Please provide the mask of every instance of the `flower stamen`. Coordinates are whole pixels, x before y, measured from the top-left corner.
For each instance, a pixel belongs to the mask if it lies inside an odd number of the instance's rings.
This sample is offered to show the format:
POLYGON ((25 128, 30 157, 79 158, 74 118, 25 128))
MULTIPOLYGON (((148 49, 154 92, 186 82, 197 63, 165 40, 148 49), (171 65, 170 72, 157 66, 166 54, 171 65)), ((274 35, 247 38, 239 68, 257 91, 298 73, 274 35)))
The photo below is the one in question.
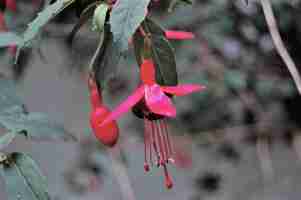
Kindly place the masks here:
POLYGON ((173 184, 170 176, 167 169, 167 164, 171 161, 173 164, 172 154, 171 143, 169 135, 169 131, 165 119, 155 119, 157 120, 150 119, 146 116, 144 119, 145 126, 144 124, 145 131, 144 134, 144 151, 145 149, 144 156, 144 169, 147 173, 150 169, 150 163, 153 167, 153 163, 152 152, 154 151, 156 158, 155 162, 158 167, 162 167, 164 171, 164 181, 167 188, 170 189, 173 184))

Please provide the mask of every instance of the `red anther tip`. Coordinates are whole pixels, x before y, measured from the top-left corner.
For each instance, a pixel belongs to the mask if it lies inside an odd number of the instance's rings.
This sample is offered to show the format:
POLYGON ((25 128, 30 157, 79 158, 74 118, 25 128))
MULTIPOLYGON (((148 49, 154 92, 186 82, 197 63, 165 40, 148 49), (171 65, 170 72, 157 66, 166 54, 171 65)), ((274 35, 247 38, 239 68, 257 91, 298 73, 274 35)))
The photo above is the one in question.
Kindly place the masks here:
POLYGON ((151 169, 150 168, 148 164, 146 162, 144 165, 144 171, 147 172, 151 169))
POLYGON ((165 183, 165 185, 167 189, 171 189, 173 186, 173 184, 170 178, 168 177, 167 176, 165 183))
POLYGON ((166 162, 162 159, 160 159, 159 164, 159 166, 163 166, 165 163, 166 162))

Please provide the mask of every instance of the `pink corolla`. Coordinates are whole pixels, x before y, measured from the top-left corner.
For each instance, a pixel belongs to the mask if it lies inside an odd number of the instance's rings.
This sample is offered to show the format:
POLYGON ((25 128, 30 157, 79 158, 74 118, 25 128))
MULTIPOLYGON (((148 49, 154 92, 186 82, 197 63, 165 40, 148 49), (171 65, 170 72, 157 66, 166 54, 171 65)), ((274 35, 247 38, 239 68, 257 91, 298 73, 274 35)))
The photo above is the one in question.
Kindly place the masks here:
POLYGON ((176 117, 176 109, 172 103, 171 98, 165 93, 177 96, 184 96, 194 92, 201 91, 206 87, 196 84, 183 84, 175 86, 161 86, 155 82, 155 69, 153 61, 150 59, 145 59, 141 66, 140 73, 142 82, 141 86, 136 89, 132 95, 131 95, 114 110, 101 125, 103 125, 111 121, 116 119, 129 110, 141 100, 144 99, 147 106, 150 112, 163 116, 170 117, 176 117))
POLYGON ((174 163, 173 154, 173 146, 171 142, 169 131, 166 118, 175 117, 176 115, 176 109, 172 103, 170 95, 183 96, 195 92, 203 90, 205 87, 201 85, 193 84, 183 84, 175 86, 162 86, 155 82, 155 67, 153 61, 150 59, 145 59, 141 65, 140 72, 142 83, 135 91, 132 95, 131 95, 104 119, 103 123, 99 124, 102 126, 113 121, 132 108, 134 112, 138 110, 137 116, 138 116, 144 119, 145 130, 144 135, 144 150, 145 156, 144 167, 145 171, 150 171, 150 163, 152 166, 154 162, 159 167, 163 167, 164 171, 165 184, 167 188, 171 188, 173 184, 167 169, 167 165, 169 162, 174 163), (154 155, 156 159, 153 158, 154 155))

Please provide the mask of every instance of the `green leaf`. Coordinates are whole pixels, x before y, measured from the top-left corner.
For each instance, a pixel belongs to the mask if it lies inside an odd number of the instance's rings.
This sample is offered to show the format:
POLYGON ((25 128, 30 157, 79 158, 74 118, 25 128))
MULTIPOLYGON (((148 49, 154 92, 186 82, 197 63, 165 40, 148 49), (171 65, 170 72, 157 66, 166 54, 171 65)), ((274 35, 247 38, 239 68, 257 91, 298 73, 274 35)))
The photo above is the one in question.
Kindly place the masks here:
POLYGON ((134 33, 146 16, 148 4, 150 3, 150 0, 123 0, 121 1, 117 1, 117 3, 114 7, 111 13, 110 22, 111 26, 111 30, 113 34, 114 38, 114 42, 116 42, 118 47, 120 48, 122 52, 128 49, 128 42, 130 38, 134 33))
POLYGON ((60 124, 52 121, 44 114, 35 112, 27 113, 25 111, 22 107, 17 106, 7 109, 0 113, 0 123, 7 129, 12 132, 19 133, 25 133, 26 135, 35 139, 58 139, 71 140, 75 140, 74 136, 66 131, 64 127, 60 124))
POLYGON ((6 190, 8 194, 9 200, 50 200, 50 197, 48 191, 46 178, 42 174, 39 168, 34 160, 29 156, 23 153, 18 153, 16 152, 8 155, 7 160, 2 163, 1 173, 5 181, 6 186, 6 190))
POLYGON ((28 113, 25 109, 25 107, 21 100, 17 95, 15 85, 13 81, 0 76, 0 124, 4 126, 7 130, 13 133, 18 133, 25 132, 29 136, 34 138, 57 139, 73 140, 75 139, 71 134, 67 132, 61 124, 52 122, 48 118, 47 116, 41 113, 28 113))
MULTIPOLYGON (((156 79, 159 84, 164 85, 177 85, 178 81, 174 51, 169 42, 165 37, 165 33, 163 29, 153 21, 148 18, 141 24, 145 32, 150 35, 152 60, 153 59, 156 66, 156 79)), ((141 65, 141 61, 143 53, 143 37, 138 30, 134 36, 134 45, 136 57, 139 65, 141 65)))
POLYGON ((109 10, 109 6, 106 4, 101 4, 98 6, 97 7, 94 12, 93 20, 92 24, 93 22, 93 30, 95 30, 99 32, 102 32, 104 27, 107 14, 108 10, 109 10))
POLYGON ((17 45, 21 42, 22 38, 16 34, 11 32, 1 32, 0 35, 0 47, 6 47, 12 45, 17 45))
POLYGON ((43 26, 44 26, 54 17, 58 14, 65 8, 75 1, 76 0, 57 0, 56 2, 48 6, 42 11, 41 11, 35 19, 29 24, 27 28, 23 34, 22 39, 19 44, 18 47, 18 51, 16 55, 16 60, 18 59, 19 53, 21 49, 29 45, 32 41, 38 34, 43 26))
POLYGON ((12 80, 8 79, 5 78, 0 76, 0 113, 4 110, 8 109, 9 108, 17 106, 22 107, 23 105, 23 104, 20 98, 17 96, 15 84, 12 80))
POLYGON ((16 134, 12 132, 9 132, 4 135, 0 137, 0 149, 4 149, 6 147, 13 141, 16 136, 16 134))
POLYGON ((184 4, 188 5, 192 5, 192 1, 190 0, 171 0, 170 4, 169 5, 168 11, 171 12, 175 10, 179 5, 184 4))

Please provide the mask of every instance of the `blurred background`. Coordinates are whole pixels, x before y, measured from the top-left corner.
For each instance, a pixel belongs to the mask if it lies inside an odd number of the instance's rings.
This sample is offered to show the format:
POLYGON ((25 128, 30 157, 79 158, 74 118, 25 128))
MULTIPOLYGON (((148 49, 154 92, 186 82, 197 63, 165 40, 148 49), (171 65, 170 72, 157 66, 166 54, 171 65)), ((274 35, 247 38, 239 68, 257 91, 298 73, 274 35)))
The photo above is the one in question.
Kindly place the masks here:
MULTIPOLYGON (((300 98, 285 65, 276 52, 266 24, 260 4, 256 1, 249 1, 248 5, 242 0, 194 0, 192 6, 177 6, 174 12, 168 13, 170 0, 162 0, 151 3, 150 13, 165 29, 192 31, 197 37, 190 41, 172 41, 176 54, 180 83, 199 83, 207 86, 207 91, 180 98, 175 98, 178 114, 176 119, 168 121, 173 137, 177 165, 170 167, 175 188, 168 191, 164 188, 163 175, 161 169, 153 169, 148 175, 143 172, 143 121, 129 113, 119 120, 121 138, 113 153, 115 157, 114 163, 101 145, 96 141, 89 128, 89 113, 88 88, 85 81, 88 64, 96 48, 97 35, 91 29, 91 23, 87 23, 76 36, 73 45, 67 44, 67 38, 78 18, 76 7, 70 7, 48 24, 32 48, 22 51, 19 62, 14 64, 12 50, 1 49, 0 72, 16 80, 19 94, 24 100, 30 111, 46 112, 54 120, 64 123, 65 127, 79 139, 79 144, 75 143, 16 140, 6 151, 27 151, 37 160, 49 181, 50 195, 56 200, 126 199, 118 185, 130 183, 136 199, 210 200, 299 199, 301 183, 300 161, 301 155, 301 109, 300 98)), ((273 0, 272 3, 282 37, 297 66, 301 64, 300 53, 301 47, 300 0, 273 0)), ((132 48, 125 59, 121 60, 119 66, 109 78, 104 95, 105 101, 113 108, 117 105, 135 89, 138 83, 138 72, 132 48)), ((17 0, 17 12, 5 12, 8 29, 20 33, 26 29, 26 24, 32 20, 43 6, 43 1, 17 0)), ((4 186, 1 186, 1 199, 5 199, 4 186)))

